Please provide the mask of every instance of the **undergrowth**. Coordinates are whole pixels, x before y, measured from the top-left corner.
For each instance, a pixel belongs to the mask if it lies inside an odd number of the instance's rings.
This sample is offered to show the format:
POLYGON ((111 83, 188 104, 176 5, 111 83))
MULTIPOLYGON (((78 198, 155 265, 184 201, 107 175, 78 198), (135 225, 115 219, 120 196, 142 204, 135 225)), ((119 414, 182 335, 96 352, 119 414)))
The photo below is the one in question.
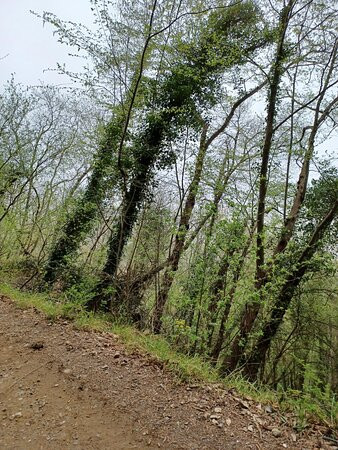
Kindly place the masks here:
POLYGON ((62 318, 72 320, 77 328, 89 331, 107 332, 118 335, 121 341, 126 347, 128 351, 138 351, 143 354, 149 355, 157 360, 170 370, 182 381, 187 381, 195 383, 208 383, 217 384, 229 389, 234 389, 241 395, 263 403, 270 403, 284 411, 296 412, 297 420, 296 426, 300 429, 306 428, 309 420, 319 420, 334 428, 337 423, 338 405, 335 399, 325 394, 309 392, 299 393, 295 396, 292 392, 278 393, 260 385, 250 383, 239 374, 221 378, 215 368, 198 356, 189 356, 178 352, 162 337, 139 331, 131 326, 114 323, 108 315, 85 312, 79 302, 71 302, 65 298, 57 298, 45 293, 33 293, 23 292, 5 283, 0 283, 0 293, 14 301, 19 308, 34 308, 45 315, 48 320, 54 321, 62 318))

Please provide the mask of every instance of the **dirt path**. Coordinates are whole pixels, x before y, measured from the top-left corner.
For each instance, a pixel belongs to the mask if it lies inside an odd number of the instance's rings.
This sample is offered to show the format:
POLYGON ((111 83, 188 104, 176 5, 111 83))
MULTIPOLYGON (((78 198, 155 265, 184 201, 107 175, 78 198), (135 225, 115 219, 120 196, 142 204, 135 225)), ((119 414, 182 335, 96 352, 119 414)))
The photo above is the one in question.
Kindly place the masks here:
POLYGON ((116 337, 106 334, 90 333, 76 330, 70 323, 63 321, 50 323, 33 310, 18 310, 8 299, 0 299, 0 449, 85 449, 192 449, 270 449, 285 448, 294 449, 329 448, 313 434, 306 436, 296 436, 291 429, 280 424, 276 415, 266 413, 263 406, 241 400, 229 392, 177 384, 172 376, 152 361, 137 354, 127 354, 116 337))

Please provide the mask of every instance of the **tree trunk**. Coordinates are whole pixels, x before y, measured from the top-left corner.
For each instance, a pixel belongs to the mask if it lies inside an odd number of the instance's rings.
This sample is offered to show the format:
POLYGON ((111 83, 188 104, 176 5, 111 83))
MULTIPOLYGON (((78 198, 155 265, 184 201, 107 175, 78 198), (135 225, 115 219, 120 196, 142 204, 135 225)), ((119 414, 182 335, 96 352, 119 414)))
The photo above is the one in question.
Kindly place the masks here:
POLYGON ((162 286, 159 292, 153 315, 153 329, 155 333, 160 333, 162 324, 161 320, 166 302, 167 302, 168 294, 174 279, 174 275, 178 268, 180 258, 182 254, 187 233, 189 229, 190 219, 195 205, 197 193, 201 178, 206 151, 206 135, 208 127, 205 123, 202 131, 198 155, 197 154, 195 169, 192 182, 191 182, 186 200, 175 239, 174 247, 170 259, 170 264, 164 273, 162 286))
MULTIPOLYGON (((333 99, 327 107, 322 112, 321 109, 322 102, 328 87, 335 65, 338 46, 338 41, 336 41, 331 53, 328 65, 328 71, 323 83, 321 95, 319 97, 316 105, 313 123, 311 127, 311 131, 308 142, 307 150, 305 154, 298 180, 296 192, 290 212, 285 222, 284 227, 279 240, 274 251, 272 262, 262 275, 262 277, 257 279, 257 289, 260 293, 270 279, 272 269, 276 263, 278 255, 284 252, 293 234, 295 225, 301 208, 303 204, 307 188, 309 173, 311 159, 314 151, 315 138, 321 125, 328 116, 332 107, 337 101, 337 97, 333 99)), ((253 307, 250 312, 252 322, 249 326, 253 327, 255 311, 253 307)), ((261 352, 263 365, 266 352, 261 352)), ((256 305, 256 317, 259 310, 259 304, 256 305)), ((247 368, 250 376, 251 368, 247 368)), ((242 358, 244 364, 246 364, 245 360, 242 358)))
POLYGON ((276 334, 283 320, 285 314, 288 309, 295 292, 307 271, 309 261, 315 253, 317 248, 318 242, 332 222, 337 214, 338 210, 338 201, 336 201, 326 216, 315 230, 308 244, 296 264, 295 270, 289 275, 282 288, 272 311, 270 320, 265 325, 255 348, 246 363, 245 372, 249 379, 256 380, 260 368, 264 364, 266 354, 270 346, 272 340, 276 334))
MULTIPOLYGON (((265 137, 262 153, 262 159, 260 173, 260 178, 257 219, 256 277, 255 286, 256 291, 260 291, 262 285, 266 274, 264 267, 265 260, 264 239, 265 202, 266 198, 268 180, 267 179, 271 148, 274 132, 274 123, 276 112, 277 95, 283 70, 282 64, 285 57, 284 43, 285 37, 295 0, 290 0, 281 13, 279 27, 280 31, 276 54, 271 76, 265 137)), ((230 371, 235 369, 244 351, 248 338, 260 309, 260 302, 257 301, 246 304, 241 320, 239 332, 232 344, 231 355, 228 361, 230 371)))
POLYGON ((117 144, 120 131, 113 118, 106 130, 104 140, 100 147, 88 185, 83 196, 78 202, 75 208, 69 215, 61 235, 54 246, 52 250, 45 268, 44 277, 44 281, 49 284, 54 283, 58 275, 67 265, 67 261, 70 256, 75 253, 79 246, 84 235, 89 232, 93 222, 96 217, 100 206, 106 193, 107 183, 109 180, 108 172, 112 167, 112 163, 113 151, 117 144))
MULTIPOLYGON (((123 250, 132 232, 133 228, 138 216, 138 211, 143 200, 148 186, 152 167, 157 158, 160 145, 161 144, 164 130, 161 126, 154 126, 144 133, 145 142, 143 144, 145 149, 137 162, 136 171, 122 202, 121 211, 117 222, 110 237, 106 263, 103 269, 103 274, 101 282, 97 286, 95 296, 87 302, 86 307, 90 310, 97 310, 103 302, 105 305, 105 309, 111 309, 111 302, 113 295, 105 292, 110 285, 114 290, 114 280, 119 263, 123 254, 123 250)), ((173 117, 170 113, 167 118, 168 122, 173 117)))
MULTIPOLYGON (((227 281, 227 277, 229 266, 229 258, 234 254, 230 255, 227 253, 224 258, 224 259, 219 268, 216 279, 213 284, 210 291, 210 298, 208 306, 208 327, 207 334, 208 348, 211 349, 213 336, 217 319, 219 304, 223 297, 225 299, 225 294, 227 281)), ((222 319, 223 321, 224 313, 222 319)))

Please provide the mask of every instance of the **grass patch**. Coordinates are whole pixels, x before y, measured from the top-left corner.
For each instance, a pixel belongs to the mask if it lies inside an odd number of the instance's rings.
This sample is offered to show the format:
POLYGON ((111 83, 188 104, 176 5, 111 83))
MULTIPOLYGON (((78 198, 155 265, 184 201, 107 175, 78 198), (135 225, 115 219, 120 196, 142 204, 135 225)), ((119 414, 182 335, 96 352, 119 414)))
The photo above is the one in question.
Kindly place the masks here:
POLYGON ((163 363, 168 368, 176 373, 183 381, 200 381, 212 383, 221 381, 215 369, 213 368, 201 358, 197 356, 193 357, 182 354, 174 350, 165 338, 160 336, 139 332, 132 327, 117 325, 113 325, 112 330, 114 333, 120 336, 124 344, 131 350, 137 350, 142 353, 146 353, 154 357, 163 363))
POLYGON ((63 315, 61 305, 57 303, 45 294, 30 293, 22 292, 6 283, 0 283, 0 290, 1 294, 12 299, 16 304, 20 308, 24 309, 33 307, 42 312, 47 318, 51 320, 55 320, 63 315))

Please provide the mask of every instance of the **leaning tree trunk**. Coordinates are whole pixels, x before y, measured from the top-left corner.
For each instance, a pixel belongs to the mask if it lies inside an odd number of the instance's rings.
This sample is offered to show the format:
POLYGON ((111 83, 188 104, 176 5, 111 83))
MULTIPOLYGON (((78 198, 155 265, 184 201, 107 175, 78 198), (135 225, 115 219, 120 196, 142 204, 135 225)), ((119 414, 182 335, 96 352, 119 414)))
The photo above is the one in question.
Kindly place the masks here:
POLYGON ((302 280, 308 269, 308 263, 316 251, 319 241, 336 216, 338 211, 338 201, 336 201, 325 217, 315 230, 308 244, 296 264, 295 270, 289 275, 282 288, 272 311, 270 319, 263 328, 262 333, 255 347, 247 361, 245 367, 245 373, 248 378, 253 381, 256 379, 260 368, 264 366, 265 362, 265 358, 273 339, 282 323, 285 314, 289 307, 295 292, 302 280))
POLYGON ((161 288, 157 297, 153 318, 153 329, 155 333, 160 333, 162 324, 162 316, 168 297, 168 295, 174 279, 174 275, 178 268, 179 262, 182 254, 187 233, 189 229, 190 219, 195 205, 197 193, 200 182, 207 148, 206 145, 206 135, 208 127, 205 123, 202 133, 197 157, 193 179, 190 185, 186 201, 183 210, 175 240, 174 246, 170 260, 170 264, 167 268, 164 274, 161 288))
MULTIPOLYGON (((331 53, 328 65, 328 70, 321 88, 321 93, 318 98, 315 109, 315 113, 307 148, 299 175, 297 184, 297 188, 289 215, 285 221, 281 235, 274 251, 272 260, 259 280, 258 278, 257 289, 260 293, 266 285, 271 279, 272 271, 276 263, 278 264, 278 256, 284 252, 293 235, 295 225, 305 198, 308 183, 310 164, 313 155, 316 136, 321 125, 330 114, 331 110, 338 101, 337 96, 332 100, 327 107, 322 110, 322 103, 329 86, 336 62, 336 57, 338 49, 338 41, 336 41, 331 53)), ((252 326, 260 308, 257 304, 257 310, 251 309, 251 319, 250 326, 252 326)), ((239 361, 240 365, 246 366, 247 362, 242 353, 239 361)), ((262 351, 262 357, 265 357, 265 353, 262 351)), ((250 366, 246 371, 251 372, 250 366)))
POLYGON ((78 202, 74 210, 69 214, 65 225, 61 235, 55 244, 52 250, 45 268, 44 277, 44 281, 49 284, 54 283, 58 275, 67 265, 68 260, 71 255, 75 253, 79 246, 83 237, 90 229, 94 220, 97 216, 99 208, 104 198, 107 188, 107 183, 111 181, 109 171, 112 171, 113 152, 119 139, 120 129, 119 124, 116 124, 113 119, 107 127, 105 131, 105 135, 94 164, 94 168, 87 187, 83 196, 78 202))
POLYGON ((112 293, 105 292, 110 286, 113 290, 117 287, 113 285, 117 269, 122 256, 123 250, 131 234, 138 215, 138 211, 145 194, 146 189, 148 185, 148 180, 150 169, 154 155, 147 153, 139 162, 139 168, 138 172, 134 177, 129 188, 124 197, 119 217, 110 237, 107 258, 105 265, 102 272, 102 278, 97 287, 95 296, 87 302, 86 306, 88 310, 92 310, 96 311, 103 303, 106 310, 111 310, 112 299, 117 296, 112 293))
MULTIPOLYGON (((268 169, 271 149, 274 133, 274 123, 276 115, 277 96, 283 71, 283 61, 285 57, 285 37, 295 0, 290 0, 282 11, 280 19, 280 32, 275 59, 272 70, 265 135, 264 143, 262 151, 262 159, 260 173, 259 195, 258 199, 257 224, 256 273, 255 289, 259 292, 266 275, 264 268, 265 259, 264 236, 265 203, 266 199, 268 180, 268 169)), ((229 362, 228 370, 233 371, 237 367, 260 309, 260 303, 256 301, 247 304, 241 319, 239 328, 239 332, 233 342, 229 362)))

